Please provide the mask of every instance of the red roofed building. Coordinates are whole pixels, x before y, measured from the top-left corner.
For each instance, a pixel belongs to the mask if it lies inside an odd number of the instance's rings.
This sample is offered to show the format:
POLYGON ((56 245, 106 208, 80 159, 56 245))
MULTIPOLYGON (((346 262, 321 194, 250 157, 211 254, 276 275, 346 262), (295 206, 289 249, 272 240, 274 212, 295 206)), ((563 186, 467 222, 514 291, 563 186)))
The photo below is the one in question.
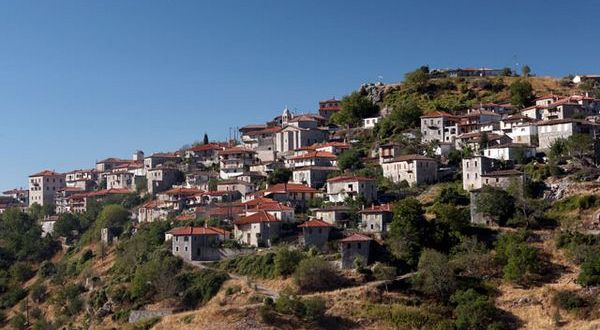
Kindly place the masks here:
POLYGON ((242 244, 255 247, 264 246, 271 246, 272 242, 279 237, 281 229, 281 221, 271 214, 264 210, 247 216, 239 218, 233 222, 234 226, 234 238, 242 244))
POLYGON ((256 157, 256 153, 252 150, 240 147, 232 147, 219 152, 220 177, 223 179, 230 179, 243 174, 245 172, 249 171, 250 166, 255 164, 259 161, 256 157))
POLYGON ((303 245, 307 247, 314 246, 321 250, 325 248, 327 241, 328 241, 330 232, 333 227, 334 226, 322 220, 318 219, 311 219, 298 226, 303 232, 302 237, 302 241, 303 245))
POLYGON ((220 255, 217 249, 221 242, 229 237, 229 233, 221 228, 211 227, 177 227, 167 232, 166 238, 171 239, 172 245, 172 251, 173 255, 178 256, 189 261, 196 260, 201 261, 216 260, 220 260, 220 255))
POLYGON ((358 213, 361 215, 361 227, 364 232, 373 233, 384 233, 389 231, 389 225, 393 219, 393 213, 390 204, 383 204, 381 205, 373 205, 369 208, 365 208, 358 213))
POLYGON ((336 162, 337 156, 330 152, 324 151, 312 151, 290 158, 290 164, 292 168, 295 168, 309 166, 336 166, 336 162))
POLYGON ((385 163, 381 164, 384 177, 388 178, 394 182, 398 183, 405 181, 411 186, 426 183, 432 183, 437 181, 438 162, 434 159, 422 155, 414 154, 402 155, 387 160, 385 163))
POLYGON ((369 177, 357 176, 338 176, 327 180, 327 194, 329 201, 336 203, 343 203, 349 198, 355 199, 360 197, 367 203, 371 203, 377 199, 377 188, 375 179, 369 177))
POLYGON ((279 220, 285 222, 291 222, 295 220, 295 215, 294 208, 285 205, 277 202, 272 203, 267 203, 259 204, 254 208, 246 211, 246 215, 251 215, 255 213, 265 211, 270 214, 274 216, 279 220))
POLYGON ((324 100, 319 102, 319 115, 327 119, 328 119, 335 113, 339 112, 341 109, 340 104, 340 100, 335 99, 335 97, 333 98, 328 100, 324 100))
POLYGON ((33 174, 29 176, 29 207, 35 203, 42 205, 55 205, 56 194, 58 191, 66 186, 65 175, 49 170, 45 170, 38 173, 33 174))
POLYGON ((269 187, 264 191, 264 196, 272 199, 282 203, 288 203, 293 206, 297 206, 304 207, 309 200, 315 198, 318 192, 317 190, 306 185, 294 183, 279 183, 281 184, 276 184, 269 187))
POLYGON ((209 167, 214 164, 217 164, 219 159, 218 156, 218 152, 225 149, 225 144, 221 143, 208 143, 194 146, 184 151, 185 159, 190 159, 194 161, 207 167, 209 167))
POLYGON ((361 234, 356 233, 339 241, 340 245, 342 260, 341 259, 342 268, 348 269, 354 267, 356 261, 360 261, 364 267, 369 263, 370 255, 370 246, 373 239, 367 236, 361 234))

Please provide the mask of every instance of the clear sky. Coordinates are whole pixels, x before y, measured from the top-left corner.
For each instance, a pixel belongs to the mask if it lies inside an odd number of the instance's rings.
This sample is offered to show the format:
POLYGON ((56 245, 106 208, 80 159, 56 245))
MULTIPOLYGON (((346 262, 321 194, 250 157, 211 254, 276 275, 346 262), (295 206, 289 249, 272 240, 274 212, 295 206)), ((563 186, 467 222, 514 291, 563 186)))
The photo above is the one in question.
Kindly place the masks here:
POLYGON ((93 167, 96 160, 110 156, 127 157, 136 149, 152 152, 173 150, 202 138, 204 131, 213 139, 226 138, 229 127, 262 122, 280 113, 285 104, 299 112, 316 111, 318 100, 341 96, 381 75, 385 82, 400 81, 405 72, 424 64, 434 67, 470 66, 513 67, 515 62, 530 64, 536 74, 561 76, 571 73, 600 73, 600 52, 598 16, 600 1, 480 1, 373 1, 327 0, 145 1, 36 1, 0 1, 0 189, 26 185, 28 175, 43 169, 67 170, 93 167))

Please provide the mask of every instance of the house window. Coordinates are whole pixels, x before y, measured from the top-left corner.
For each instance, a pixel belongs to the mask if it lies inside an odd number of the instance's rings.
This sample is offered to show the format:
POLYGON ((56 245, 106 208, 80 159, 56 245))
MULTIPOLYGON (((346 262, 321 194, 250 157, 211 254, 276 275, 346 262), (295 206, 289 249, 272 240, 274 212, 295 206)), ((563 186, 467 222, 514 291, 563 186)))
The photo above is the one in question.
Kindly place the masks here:
POLYGON ((188 247, 186 246, 185 245, 184 249, 187 253, 188 250, 188 247))
POLYGON ((178 252, 179 250, 179 248, 177 247, 175 247, 175 251, 178 252))
POLYGON ((188 236, 184 236, 184 240, 185 242, 189 241, 189 237, 188 236))
POLYGON ((361 243, 357 243, 357 248, 360 249, 361 249, 361 243))

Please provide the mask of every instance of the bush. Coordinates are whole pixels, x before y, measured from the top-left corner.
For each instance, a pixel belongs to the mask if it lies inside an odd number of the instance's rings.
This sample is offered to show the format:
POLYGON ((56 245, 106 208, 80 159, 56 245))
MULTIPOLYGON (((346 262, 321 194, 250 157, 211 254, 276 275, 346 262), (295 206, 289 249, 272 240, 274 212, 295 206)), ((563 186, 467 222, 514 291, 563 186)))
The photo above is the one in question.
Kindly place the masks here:
POLYGON ((454 312, 456 319, 455 323, 458 330, 485 330, 491 324, 497 316, 498 312, 496 308, 489 298, 476 292, 472 289, 467 289, 469 290, 456 292, 451 298, 451 302, 456 305, 454 312))
POLYGON ((211 299, 220 289, 222 285, 229 277, 226 273, 209 269, 203 269, 196 272, 188 272, 180 274, 177 278, 178 286, 183 291, 181 300, 184 306, 192 308, 211 299))
POLYGON ((0 308, 9 308, 15 305, 21 300, 27 296, 27 290, 24 289, 19 287, 14 287, 3 295, 1 296, 0 301, 0 308))
POLYGON ((27 321, 25 317, 22 313, 17 314, 11 318, 10 323, 10 324, 13 329, 22 330, 27 329, 26 321, 27 323, 27 321))
POLYGON ((262 322, 269 324, 273 323, 276 319, 276 314, 274 309, 275 307, 273 302, 270 298, 265 300, 264 304, 260 306, 258 310, 259 316, 262 322))
POLYGON ((452 329, 452 323, 448 324, 444 316, 427 310, 424 306, 418 307, 395 304, 389 305, 372 305, 368 306, 365 312, 371 318, 384 321, 390 324, 397 329, 452 329))
POLYGON ((304 319, 308 321, 317 322, 323 319, 325 314, 326 308, 325 300, 320 297, 316 297, 312 298, 308 298, 303 300, 304 308, 304 319))
POLYGON ((32 277, 35 273, 32 269, 31 265, 29 263, 25 262, 16 262, 10 267, 9 272, 12 278, 16 281, 20 282, 24 282, 32 277))
POLYGON ((517 233, 508 233, 501 235, 496 244, 497 259, 500 264, 504 266, 503 271, 505 280, 516 283, 522 284, 526 282, 532 274, 537 274, 540 269, 541 264, 539 259, 537 250, 526 243, 526 233, 521 232, 517 233))
POLYGON ((277 275, 275 269, 275 252, 269 252, 259 255, 258 254, 237 256, 237 257, 229 259, 219 262, 219 268, 225 271, 238 274, 264 278, 273 278, 277 275))
POLYGON ((600 254, 596 253, 590 255, 585 259, 581 265, 581 270, 577 280, 581 285, 586 286, 590 286, 600 284, 600 254))
POLYGON ((42 284, 35 284, 31 289, 31 297, 34 302, 39 303, 43 302, 46 298, 47 296, 46 287, 42 284))
POLYGON ((446 256, 441 253, 431 249, 425 249, 421 255, 418 265, 418 273, 413 282, 421 291, 428 295, 444 300, 448 298, 454 291, 456 287, 456 282, 453 270, 450 265, 446 256))
POLYGON ((56 267, 52 262, 48 261, 44 261, 41 265, 39 270, 38 273, 42 278, 47 278, 56 273, 56 267))
POLYGON ((304 259, 300 262, 293 275, 293 279, 295 283, 301 291, 305 292, 330 290, 339 287, 343 280, 340 274, 333 267, 330 263, 319 257, 313 257, 304 259))
POLYGON ((377 262, 373 267, 373 276, 378 280, 391 280, 395 278, 397 274, 397 272, 396 268, 392 266, 388 266, 382 263, 377 262))
POLYGON ((288 276, 294 273, 300 261, 304 258, 304 254, 297 250, 293 250, 286 247, 281 247, 276 253, 274 260, 275 273, 280 276, 288 276))
POLYGON ((559 307, 566 310, 571 311, 578 310, 587 306, 588 304, 586 300, 578 295, 577 293, 569 291, 558 291, 553 298, 553 303, 559 307))

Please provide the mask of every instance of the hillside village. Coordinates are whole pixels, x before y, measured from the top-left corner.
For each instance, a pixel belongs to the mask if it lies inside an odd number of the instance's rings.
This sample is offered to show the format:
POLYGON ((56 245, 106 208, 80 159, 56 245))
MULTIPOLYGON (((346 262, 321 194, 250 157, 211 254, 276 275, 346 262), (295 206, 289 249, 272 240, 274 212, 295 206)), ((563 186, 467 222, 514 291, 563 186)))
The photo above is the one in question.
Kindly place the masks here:
POLYGON ((273 110, 273 118, 240 127, 235 139, 214 141, 205 134, 202 140, 176 150, 134 151, 128 159, 110 155, 87 168, 61 173, 39 164, 40 172, 29 175, 26 187, 5 191, 0 199, 0 264, 0 322, 10 328, 157 328, 268 329, 272 328, 403 329, 594 329, 600 326, 600 253, 600 169, 600 75, 580 75, 561 78, 536 77, 528 67, 518 74, 510 69, 469 68, 433 69, 422 67, 408 73, 400 84, 367 83, 345 96, 317 101, 313 112, 296 114, 287 107, 273 110), (10 252, 32 244, 22 256, 10 252))

